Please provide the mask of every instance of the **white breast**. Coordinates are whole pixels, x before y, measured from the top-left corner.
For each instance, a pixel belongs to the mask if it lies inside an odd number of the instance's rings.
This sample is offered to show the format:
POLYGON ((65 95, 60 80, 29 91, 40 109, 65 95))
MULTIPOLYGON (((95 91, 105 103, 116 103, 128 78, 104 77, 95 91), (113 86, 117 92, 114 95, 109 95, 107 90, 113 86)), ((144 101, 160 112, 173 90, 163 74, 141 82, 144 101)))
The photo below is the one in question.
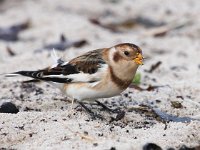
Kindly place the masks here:
POLYGON ((93 87, 98 84, 99 84, 99 82, 95 82, 93 83, 85 83, 80 86, 79 87, 78 83, 76 84, 72 84, 68 85, 65 91, 66 95, 69 97, 79 100, 93 100, 99 98, 105 98, 112 97, 118 95, 123 91, 117 87, 114 83, 110 82, 106 84, 103 88, 99 89, 94 89, 93 87))

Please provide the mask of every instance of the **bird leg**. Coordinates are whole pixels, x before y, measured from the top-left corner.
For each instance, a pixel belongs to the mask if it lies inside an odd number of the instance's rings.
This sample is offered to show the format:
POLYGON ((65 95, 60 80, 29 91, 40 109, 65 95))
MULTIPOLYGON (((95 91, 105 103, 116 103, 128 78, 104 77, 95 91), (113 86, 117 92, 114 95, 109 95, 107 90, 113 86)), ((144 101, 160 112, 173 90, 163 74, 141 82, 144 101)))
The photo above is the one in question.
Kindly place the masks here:
POLYGON ((73 106, 75 99, 73 97, 71 104, 71 111, 73 111, 73 106))
POLYGON ((71 100, 71 104, 70 109, 68 115, 68 116, 72 116, 72 115, 74 112, 73 106, 74 102, 75 101, 77 100, 73 98, 71 99, 69 100, 71 100))
POLYGON ((97 100, 94 101, 105 110, 111 113, 119 113, 121 111, 118 109, 112 109, 107 106, 106 105, 102 103, 97 100))
POLYGON ((103 120, 105 119, 99 114, 95 113, 90 109, 82 102, 78 101, 78 102, 81 106, 82 107, 86 110, 86 112, 93 118, 91 119, 96 119, 97 118, 103 120))
POLYGON ((117 115, 115 118, 113 117, 112 116, 110 122, 115 121, 121 120, 125 115, 125 111, 122 111, 118 109, 112 109, 107 106, 104 104, 96 100, 95 101, 96 103, 102 107, 102 108, 110 113, 116 113, 117 115))

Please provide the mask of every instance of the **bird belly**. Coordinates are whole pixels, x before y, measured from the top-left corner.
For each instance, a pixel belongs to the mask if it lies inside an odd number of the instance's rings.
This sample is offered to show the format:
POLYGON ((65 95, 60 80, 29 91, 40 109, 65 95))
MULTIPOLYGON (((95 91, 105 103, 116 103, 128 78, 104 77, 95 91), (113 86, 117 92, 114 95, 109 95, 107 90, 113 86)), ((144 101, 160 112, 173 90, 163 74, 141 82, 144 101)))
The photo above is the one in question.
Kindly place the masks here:
POLYGON ((81 100, 95 99, 100 98, 106 98, 115 96, 120 94, 123 90, 122 90, 117 87, 112 83, 108 83, 105 85, 99 88, 96 88, 96 85, 100 84, 97 82, 93 82, 95 83, 74 83, 66 85, 65 91, 64 91, 67 96, 74 99, 81 100))

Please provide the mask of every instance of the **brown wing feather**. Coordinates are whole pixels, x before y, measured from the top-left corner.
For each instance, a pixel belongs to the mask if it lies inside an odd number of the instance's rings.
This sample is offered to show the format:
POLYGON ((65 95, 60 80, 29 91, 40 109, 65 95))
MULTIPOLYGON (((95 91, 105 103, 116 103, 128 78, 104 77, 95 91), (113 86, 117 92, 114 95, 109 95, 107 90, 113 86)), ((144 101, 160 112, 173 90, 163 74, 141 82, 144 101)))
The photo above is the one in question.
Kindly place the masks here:
POLYGON ((106 63, 106 60, 105 53, 103 53, 105 49, 96 49, 98 50, 91 51, 75 58, 73 59, 68 63, 67 64, 63 63, 58 64, 56 67, 50 68, 46 68, 41 70, 33 71, 21 71, 13 73, 14 74, 18 74, 26 76, 31 77, 38 80, 51 81, 61 83, 66 83, 73 82, 74 79, 72 78, 67 77, 67 75, 75 75, 81 73, 79 72, 83 72, 87 74, 92 74, 96 73, 101 66, 101 65, 106 63))
POLYGON ((103 58, 103 53, 104 49, 99 49, 92 51, 88 52, 83 55, 77 57, 71 60, 69 63, 70 64, 76 67, 78 71, 82 71, 82 72, 91 74, 97 72, 98 69, 101 65, 106 63, 104 59, 103 58))

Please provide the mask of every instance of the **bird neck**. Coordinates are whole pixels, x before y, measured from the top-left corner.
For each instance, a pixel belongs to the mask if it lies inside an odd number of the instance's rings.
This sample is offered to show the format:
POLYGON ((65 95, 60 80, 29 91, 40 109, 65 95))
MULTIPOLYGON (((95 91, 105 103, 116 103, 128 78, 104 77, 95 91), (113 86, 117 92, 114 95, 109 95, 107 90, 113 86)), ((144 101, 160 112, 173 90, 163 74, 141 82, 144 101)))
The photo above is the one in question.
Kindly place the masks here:
POLYGON ((138 67, 139 66, 123 66, 123 63, 122 65, 112 66, 113 73, 114 73, 116 77, 120 78, 121 80, 128 81, 132 80, 134 78, 136 71, 138 67))

